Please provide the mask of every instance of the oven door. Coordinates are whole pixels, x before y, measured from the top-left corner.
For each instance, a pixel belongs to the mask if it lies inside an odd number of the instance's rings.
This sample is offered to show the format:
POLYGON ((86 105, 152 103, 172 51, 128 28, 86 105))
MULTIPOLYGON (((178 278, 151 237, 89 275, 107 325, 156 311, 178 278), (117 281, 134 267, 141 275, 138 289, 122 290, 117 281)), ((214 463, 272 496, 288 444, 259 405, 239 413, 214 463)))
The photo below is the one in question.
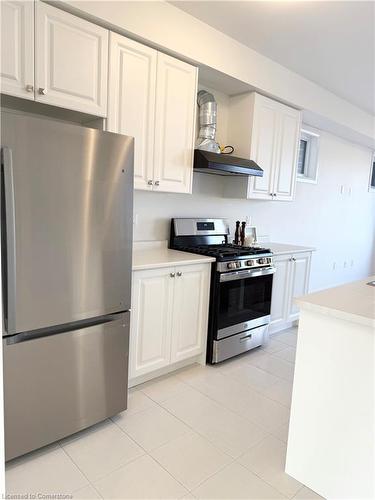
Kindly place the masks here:
POLYGON ((272 267, 224 273, 220 274, 218 286, 217 331, 216 339, 224 338, 237 333, 269 323, 270 315, 273 275, 276 269, 272 267))

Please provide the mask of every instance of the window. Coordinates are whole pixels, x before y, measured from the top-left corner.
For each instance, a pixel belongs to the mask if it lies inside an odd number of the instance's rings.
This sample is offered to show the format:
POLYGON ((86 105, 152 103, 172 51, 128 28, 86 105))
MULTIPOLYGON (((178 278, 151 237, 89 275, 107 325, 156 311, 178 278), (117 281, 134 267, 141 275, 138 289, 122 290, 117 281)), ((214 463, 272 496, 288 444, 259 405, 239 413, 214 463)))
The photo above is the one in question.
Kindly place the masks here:
POLYGON ((370 175, 369 188, 370 191, 375 191, 375 153, 372 159, 372 163, 370 171, 370 175))
POLYGON ((302 129, 301 131, 299 149, 297 169, 297 180, 303 182, 317 183, 319 143, 319 134, 310 130, 302 129))

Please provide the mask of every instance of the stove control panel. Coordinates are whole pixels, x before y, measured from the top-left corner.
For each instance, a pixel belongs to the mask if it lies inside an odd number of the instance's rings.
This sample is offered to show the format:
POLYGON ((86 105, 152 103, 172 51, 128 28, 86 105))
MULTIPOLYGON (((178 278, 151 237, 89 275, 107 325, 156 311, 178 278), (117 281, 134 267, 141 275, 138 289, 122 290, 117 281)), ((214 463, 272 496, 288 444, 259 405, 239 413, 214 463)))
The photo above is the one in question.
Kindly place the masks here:
POLYGON ((259 256, 255 256, 249 259, 250 256, 245 257, 240 259, 234 260, 227 262, 218 262, 217 267, 218 272, 225 272, 233 270, 248 269, 252 269, 267 266, 272 266, 273 262, 272 255, 268 254, 268 255, 259 256))
POLYGON ((241 262, 239 261, 232 261, 227 264, 227 268, 231 270, 234 269, 242 268, 241 267, 241 262))

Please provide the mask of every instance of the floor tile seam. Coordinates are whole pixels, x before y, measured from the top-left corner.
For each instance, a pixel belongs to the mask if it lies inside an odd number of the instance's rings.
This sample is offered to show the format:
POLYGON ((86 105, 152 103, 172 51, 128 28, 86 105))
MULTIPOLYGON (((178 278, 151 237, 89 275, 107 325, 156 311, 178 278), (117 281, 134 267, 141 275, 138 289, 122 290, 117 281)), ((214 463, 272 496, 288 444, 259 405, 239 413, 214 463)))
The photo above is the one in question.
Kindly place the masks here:
MULTIPOLYGON (((256 422, 246 415, 244 415, 236 410, 232 409, 227 406, 224 405, 203 392, 199 391, 199 389, 198 388, 194 388, 198 392, 203 395, 205 396, 217 405, 228 411, 236 416, 246 420, 254 425, 255 425, 262 430, 267 432, 271 431, 267 428, 256 422)), ((290 408, 283 405, 281 403, 270 398, 268 396, 262 395, 264 398, 268 400, 278 404, 283 407, 283 408, 288 410, 290 408)), ((281 425, 287 422, 281 422, 280 425, 281 425)))
MULTIPOLYGON (((138 389, 138 392, 143 392, 141 393, 150 399, 150 400, 159 405, 170 398, 180 394, 187 391, 190 387, 190 385, 185 382, 181 380, 178 381, 184 383, 187 387, 173 395, 159 401, 154 399, 142 389, 138 389)), ((177 377, 176 374, 172 371, 169 375, 172 377, 177 377)), ((156 380, 157 381, 159 377, 154 378, 156 379, 152 379, 148 382, 152 382, 152 380, 156 380)), ((163 379, 168 378, 167 376, 163 376, 163 379)))
MULTIPOLYGON (((290 497, 286 495, 282 492, 274 485, 262 477, 257 472, 253 470, 249 467, 239 462, 238 463, 238 459, 236 459, 236 463, 237 463, 253 474, 259 479, 269 486, 274 490, 285 498, 285 499, 292 500, 299 490, 296 493, 293 497, 290 497)), ((305 486, 303 485, 302 485, 301 489, 305 486)))
POLYGON ((88 481, 88 485, 84 486, 73 491, 72 493, 74 493, 80 490, 89 485, 93 487, 96 492, 100 497, 100 498, 104 498, 98 490, 90 479, 83 471, 75 461, 68 453, 61 444, 59 441, 58 443, 60 447, 64 453, 70 460, 81 473, 87 480, 88 481))
MULTIPOLYGON (((197 485, 192 488, 190 488, 185 485, 183 485, 185 489, 187 489, 190 493, 194 492, 192 491, 197 488, 207 480, 214 476, 216 474, 220 472, 228 466, 236 461, 236 458, 234 458, 227 454, 223 451, 219 450, 215 447, 218 451, 220 451, 224 454, 230 459, 229 462, 220 467, 220 468, 211 474, 206 478, 200 481, 198 485, 197 485)), ((158 463, 164 468, 163 464, 161 464, 157 458, 153 457, 157 462, 158 463)), ((175 478, 171 472, 168 473, 177 480, 177 478, 175 478)), ((205 440, 207 440, 209 444, 213 444, 207 439, 205 440)))

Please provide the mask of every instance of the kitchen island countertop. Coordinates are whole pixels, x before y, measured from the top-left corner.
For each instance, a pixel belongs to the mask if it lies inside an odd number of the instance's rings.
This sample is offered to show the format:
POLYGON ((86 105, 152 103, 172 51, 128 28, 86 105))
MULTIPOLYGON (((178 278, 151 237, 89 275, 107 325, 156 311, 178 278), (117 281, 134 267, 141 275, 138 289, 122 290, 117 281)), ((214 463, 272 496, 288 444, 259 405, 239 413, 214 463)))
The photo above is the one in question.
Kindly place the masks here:
POLYGON ((362 280, 353 282, 336 287, 313 293, 297 298, 296 301, 300 307, 331 316, 369 326, 375 327, 375 287, 366 284, 375 280, 375 275, 362 280))

